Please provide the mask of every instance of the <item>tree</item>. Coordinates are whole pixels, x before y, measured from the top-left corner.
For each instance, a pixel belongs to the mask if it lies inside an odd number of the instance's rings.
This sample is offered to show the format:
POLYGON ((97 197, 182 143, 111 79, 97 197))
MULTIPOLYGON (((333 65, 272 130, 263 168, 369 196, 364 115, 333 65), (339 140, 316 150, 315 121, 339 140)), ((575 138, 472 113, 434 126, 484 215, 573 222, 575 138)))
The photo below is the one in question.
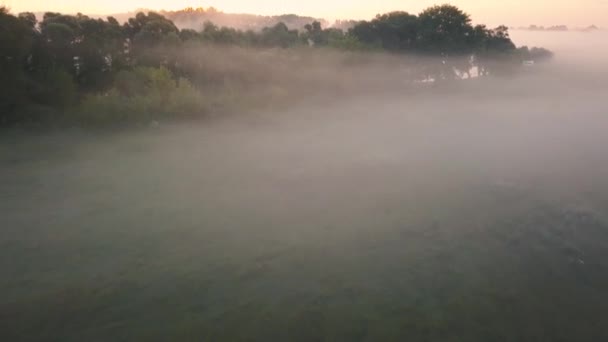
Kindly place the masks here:
POLYGON ((41 58, 47 58, 51 68, 56 69, 62 69, 74 75, 77 73, 74 61, 74 57, 78 55, 76 51, 76 45, 79 41, 80 33, 80 25, 76 17, 56 13, 48 12, 44 14, 43 20, 40 24, 41 37, 44 51, 48 53, 41 58))
POLYGON ((175 33, 179 33, 178 29, 172 21, 157 13, 153 12, 149 12, 147 15, 142 12, 138 12, 134 18, 130 18, 123 26, 127 38, 134 42, 139 40, 141 44, 148 45, 152 45, 160 43, 162 36, 172 32, 175 33))
MULTIPOLYGON (((191 45, 201 42, 218 44, 275 48, 285 48, 311 42, 320 47, 327 46, 343 50, 379 49, 396 53, 422 54, 429 57, 423 65, 413 65, 408 75, 439 80, 463 78, 476 65, 481 75, 511 73, 525 60, 544 61, 553 57, 550 51, 540 48, 515 47, 505 26, 490 29, 482 25, 472 26, 468 15, 454 6, 442 5, 428 8, 417 16, 404 12, 392 12, 376 16, 374 20, 348 23, 352 28, 346 33, 340 28, 323 28, 322 21, 310 19, 301 32, 289 28, 288 24, 280 22, 259 31, 250 30, 246 31, 205 22, 201 32, 190 29, 179 30, 172 21, 157 12, 139 13, 121 26, 115 18, 99 19, 80 14, 72 15, 48 12, 39 23, 34 14, 25 12, 16 16, 0 6, 0 123, 23 121, 56 115, 82 98, 96 98, 92 103, 108 103, 104 110, 123 100, 133 99, 128 106, 143 106, 144 112, 170 105, 172 93, 182 82, 174 82, 181 77, 197 80, 199 84, 222 82, 227 78, 219 73, 208 72, 196 57, 188 57, 178 52, 184 41, 191 45), (105 101, 104 96, 114 94, 111 100, 105 101)), ((304 18, 291 15, 270 18, 267 25, 283 20, 293 25, 295 19, 301 24, 304 18)), ((173 14, 188 19, 210 11, 188 9, 173 14)), ((197 99, 196 93, 184 86, 183 98, 197 99)), ((236 78, 243 78, 240 71, 236 78)))
POLYGON ((306 24, 304 28, 306 32, 303 36, 304 40, 312 42, 315 45, 326 45, 328 40, 324 34, 323 30, 319 21, 315 21, 311 24, 306 24))
POLYGON ((167 51, 164 51, 160 48, 173 48, 181 42, 179 38, 179 30, 172 21, 157 13, 153 12, 145 13, 139 11, 134 18, 130 18, 123 26, 123 31, 127 40, 130 44, 130 54, 132 58, 132 63, 148 66, 155 66, 166 65, 171 67, 175 61, 169 61, 167 51))
POLYGON ((192 41, 199 40, 201 39, 201 35, 195 30, 191 29, 182 29, 179 34, 180 39, 185 42, 188 41, 192 41))
POLYGON ((10 121, 14 121, 13 115, 15 111, 27 101, 26 87, 27 81, 24 70, 27 60, 32 48, 34 37, 34 32, 33 27, 28 19, 30 17, 18 18, 10 14, 6 8, 0 6, 0 73, 2 76, 0 83, 0 123, 6 123, 10 121))
POLYGON ((500 26, 494 29, 488 29, 483 25, 477 25, 474 29, 473 39, 475 46, 474 63, 478 68, 479 75, 483 76, 492 73, 510 72, 511 70, 504 68, 515 63, 522 62, 515 57, 516 46, 509 37, 508 28, 505 26, 500 26))
POLYGON ((419 21, 418 46, 421 51, 434 55, 446 57, 454 55, 459 56, 467 55, 472 53, 474 47, 474 43, 471 38, 474 30, 469 15, 454 6, 445 4, 447 5, 433 6, 423 11, 419 16, 419 21))
POLYGON ((298 30, 289 30, 287 26, 281 22, 272 27, 267 27, 262 30, 261 41, 264 46, 271 47, 279 47, 286 48, 296 44, 298 40, 298 30))
POLYGON ((536 62, 541 62, 549 60, 553 58, 554 54, 550 51, 544 48, 534 47, 532 47, 529 51, 529 59, 530 59, 536 62))
POLYGON ((416 46, 416 42, 419 22, 417 17, 406 12, 392 12, 384 15, 379 15, 371 22, 373 30, 375 31, 383 48, 390 51, 411 51, 416 46))
POLYGON ((111 83, 112 70, 125 66, 127 62, 124 53, 124 36, 118 23, 115 19, 111 17, 106 21, 99 19, 93 19, 79 14, 80 32, 76 50, 78 66, 77 75, 77 80, 83 87, 85 91, 92 90, 97 90, 105 88, 111 83))

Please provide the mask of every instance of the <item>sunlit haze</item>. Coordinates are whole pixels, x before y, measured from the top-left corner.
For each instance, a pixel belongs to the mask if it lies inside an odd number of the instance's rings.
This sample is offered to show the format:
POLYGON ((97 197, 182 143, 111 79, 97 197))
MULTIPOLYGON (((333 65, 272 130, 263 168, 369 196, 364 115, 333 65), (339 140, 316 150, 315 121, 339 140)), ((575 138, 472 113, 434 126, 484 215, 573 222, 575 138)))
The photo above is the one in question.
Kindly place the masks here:
MULTIPOLYGON (((432 0, 378 0, 374 1, 360 0, 337 0, 331 1, 317 0, 299 1, 265 0, 250 1, 246 0, 212 0, 206 1, 184 0, 134 0, 130 1, 114 0, 60 0, 56 1, 38 0, 0 0, 1 3, 11 8, 12 12, 31 11, 56 11, 73 13, 78 12, 94 14, 109 14, 130 11, 141 8, 175 10, 187 7, 207 7, 212 6, 226 12, 237 13, 250 13, 268 15, 292 13, 332 19, 368 19, 376 14, 396 10, 401 10, 416 13, 424 8, 442 1, 432 0)), ((501 24, 512 25, 556 25, 587 26, 592 24, 604 26, 608 25, 608 0, 582 0, 578 1, 562 0, 533 0, 525 1, 515 0, 493 1, 469 0, 459 0, 450 2, 464 9, 473 16, 474 21, 495 25, 501 24)))

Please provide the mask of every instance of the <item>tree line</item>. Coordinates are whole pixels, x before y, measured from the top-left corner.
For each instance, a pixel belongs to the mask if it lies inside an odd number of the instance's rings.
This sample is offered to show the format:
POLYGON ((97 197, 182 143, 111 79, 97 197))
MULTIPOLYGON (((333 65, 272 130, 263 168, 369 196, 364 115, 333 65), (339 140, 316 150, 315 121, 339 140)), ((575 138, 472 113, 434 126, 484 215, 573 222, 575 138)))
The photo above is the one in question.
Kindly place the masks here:
MULTIPOLYGON (((499 72, 499 65, 515 65, 529 59, 539 61, 551 58, 551 52, 538 48, 517 48, 510 38, 506 26, 490 29, 482 25, 472 26, 470 16, 451 4, 431 7, 416 15, 405 12, 394 12, 376 16, 373 20, 358 22, 347 30, 331 27, 325 28, 316 20, 299 30, 291 29, 282 22, 258 31, 220 27, 206 21, 200 30, 180 29, 171 20, 155 12, 139 13, 122 24, 112 17, 97 19, 82 14, 72 15, 48 12, 39 21, 33 13, 12 14, 5 8, 0 8, 0 73, 4 76, 0 82, 0 125, 52 116, 88 99, 90 103, 101 103, 91 96, 113 92, 124 99, 153 94, 159 102, 150 101, 146 108, 163 108, 173 100, 166 94, 172 94, 196 103, 188 69, 180 68, 179 55, 168 53, 186 46, 209 44, 258 48, 323 47, 354 51, 383 51, 433 57, 441 61, 441 66, 433 75, 434 79, 452 78, 468 72, 477 66, 480 76, 499 72)), ((184 105, 184 111, 194 105, 184 105)))
MULTIPOLYGON (((243 30, 253 30, 258 31, 265 27, 270 27, 282 22, 292 29, 295 28, 301 29, 305 25, 317 20, 322 22, 325 27, 327 24, 326 20, 292 14, 268 16, 249 14, 245 14, 225 13, 212 7, 206 8, 199 7, 197 8, 188 7, 177 11, 160 11, 159 13, 172 21, 179 27, 200 30, 201 24, 206 21, 210 21, 220 26, 232 27, 243 30)), ((127 18, 132 15, 126 14, 127 18)))

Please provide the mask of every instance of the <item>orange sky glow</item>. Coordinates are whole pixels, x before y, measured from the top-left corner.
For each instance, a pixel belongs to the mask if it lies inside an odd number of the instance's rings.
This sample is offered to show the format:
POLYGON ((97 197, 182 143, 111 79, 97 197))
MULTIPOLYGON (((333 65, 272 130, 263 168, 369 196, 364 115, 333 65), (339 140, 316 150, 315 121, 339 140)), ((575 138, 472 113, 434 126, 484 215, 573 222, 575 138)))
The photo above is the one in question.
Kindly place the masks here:
MULTIPOLYGON (((209 0, 205 1, 185 0, 14 0, 0 0, 0 4, 7 6, 15 13, 25 11, 56 11, 70 13, 81 12, 87 14, 108 14, 126 12, 141 8, 174 10, 189 7, 214 7, 225 12, 236 13, 248 13, 268 15, 291 13, 331 19, 369 19, 376 14, 396 10, 403 10, 412 13, 417 13, 422 9, 431 5, 446 2, 439 0, 314 0, 296 1, 274 0, 209 0)), ((591 25, 608 26, 608 0, 500 0, 454 0, 448 2, 460 7, 473 16, 474 22, 495 25, 504 24, 514 26, 535 24, 540 25, 556 25, 585 26, 591 25)))

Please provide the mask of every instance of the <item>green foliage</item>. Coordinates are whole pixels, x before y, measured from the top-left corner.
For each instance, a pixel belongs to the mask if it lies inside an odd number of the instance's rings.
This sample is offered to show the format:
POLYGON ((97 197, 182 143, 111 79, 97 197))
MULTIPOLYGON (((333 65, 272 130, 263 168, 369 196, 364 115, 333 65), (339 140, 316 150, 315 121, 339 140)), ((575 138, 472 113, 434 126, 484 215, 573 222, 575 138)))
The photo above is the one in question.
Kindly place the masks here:
POLYGON ((340 35, 330 36, 328 42, 328 46, 336 49, 348 51, 362 51, 368 48, 366 45, 359 41, 356 36, 349 34, 344 34, 340 35))
POLYGON ((127 97, 122 95, 116 90, 111 90, 104 94, 88 95, 77 109, 77 116, 78 120, 86 124, 103 125, 128 122, 143 122, 148 121, 155 117, 155 113, 160 107, 160 99, 151 95, 138 95, 127 97))
POLYGON ((172 48, 176 48, 181 42, 179 35, 179 30, 174 23, 158 13, 150 12, 147 15, 140 11, 134 18, 130 18, 127 23, 123 26, 123 31, 128 43, 131 56, 135 64, 156 67, 167 62, 166 57, 155 53, 150 53, 150 50, 159 47, 172 48))
POLYGON ((159 44, 162 40, 163 36, 172 33, 178 33, 179 31, 173 22, 167 19, 163 16, 154 12, 149 12, 147 15, 142 12, 138 12, 134 18, 130 18, 124 26, 124 30, 127 37, 132 41, 134 45, 141 47, 148 47, 159 44))
POLYGON ((0 73, 2 76, 0 83, 0 124, 13 121, 13 112, 19 108, 27 99, 25 87, 26 83, 26 78, 23 69, 23 64, 31 48, 33 41, 33 31, 28 22, 10 15, 4 7, 0 7, 0 73))
POLYGON ((201 38, 200 34, 195 30, 191 29, 184 29, 179 32, 179 36, 180 40, 184 42, 191 41, 200 40, 201 38))
POLYGON ((487 30, 484 26, 472 27, 469 15, 452 5, 442 5, 428 8, 417 16, 404 12, 393 12, 378 16, 370 22, 364 21, 358 23, 348 31, 366 45, 379 46, 383 49, 396 52, 422 53, 422 54, 442 57, 470 55, 476 48, 483 44, 485 49, 494 50, 514 49, 514 45, 510 41, 506 27, 501 26, 495 30, 487 30))
POLYGON ((169 99, 166 104, 166 111, 172 115, 178 117, 194 117, 206 114, 208 104, 204 100, 199 91, 193 86, 191 82, 184 78, 180 78, 177 82, 176 87, 170 92, 169 99))
POLYGON ((529 48, 526 46, 517 49, 517 51, 522 60, 530 60, 536 62, 541 62, 549 60, 553 58, 553 53, 547 49, 535 47, 529 48))
POLYGON ((473 31, 470 16, 454 6, 450 5, 442 5, 428 8, 419 14, 419 37, 418 46, 421 51, 439 55, 463 55, 472 52, 474 44, 469 38, 473 31))
POLYGON ((297 30, 289 30, 285 24, 281 22, 272 27, 263 29, 260 40, 261 40, 262 45, 269 47, 278 47, 285 48, 296 45, 299 39, 297 30))
POLYGON ((384 49, 391 51, 399 51, 410 50, 416 46, 418 22, 416 16, 410 14, 406 12, 393 12, 377 16, 370 22, 362 22, 354 26, 351 30, 351 34, 366 44, 379 46, 384 49))
POLYGON ((115 87, 106 93, 88 95, 76 111, 76 117, 82 122, 89 124, 109 124, 125 122, 136 123, 141 123, 163 118, 191 116, 205 112, 205 104, 200 94, 187 79, 174 80, 172 73, 165 68, 138 67, 131 71, 122 71, 116 76, 115 87))
MULTIPOLYGON (((14 16, 4 7, 0 7, 0 71, 3 78, 0 84, 0 124, 37 120, 41 117, 57 117, 57 115, 39 115, 31 113, 63 112, 83 98, 85 107, 91 108, 93 103, 98 104, 104 113, 112 107, 123 113, 132 109, 131 118, 157 117, 163 111, 184 113, 186 108, 199 108, 201 104, 198 93, 188 81, 175 79, 188 78, 198 89, 229 88, 239 89, 264 82, 276 84, 280 78, 279 65, 273 64, 271 69, 263 72, 233 65, 239 60, 214 62, 193 60, 179 51, 185 46, 190 49, 215 45, 261 49, 276 48, 291 48, 299 54, 293 60, 302 59, 304 49, 310 47, 354 51, 384 51, 432 56, 434 62, 422 66, 412 64, 409 76, 436 80, 460 78, 476 66, 482 75, 510 73, 525 60, 545 61, 553 57, 550 51, 538 48, 515 48, 504 25, 491 30, 482 25, 472 26, 469 15, 452 5, 429 7, 417 16, 404 12, 393 12, 377 16, 371 21, 337 23, 337 27, 323 28, 323 22, 312 19, 300 31, 292 29, 294 22, 301 22, 301 17, 290 15, 274 17, 268 26, 258 31, 221 27, 207 21, 199 32, 191 28, 180 30, 165 14, 192 19, 203 14, 216 18, 220 11, 192 9, 181 12, 138 13, 121 26, 115 18, 95 19, 81 14, 71 15, 47 12, 39 23, 33 13, 24 13, 14 16)), ((263 56, 254 65, 273 63, 263 56)), ((123 120, 125 114, 115 113, 116 120, 123 120)), ((293 64, 285 64, 283 68, 293 68, 293 64)), ((99 114, 106 118, 115 114, 99 114)))
POLYGON ((77 87, 71 75, 67 72, 60 69, 51 70, 46 73, 41 80, 41 82, 44 86, 42 94, 43 97, 40 102, 44 104, 62 109, 68 108, 70 106, 75 102, 77 94, 77 87))
POLYGON ((305 25, 305 33, 301 36, 305 39, 316 45, 320 45, 327 44, 328 40, 327 36, 321 27, 321 22, 315 21, 311 24, 305 25))

